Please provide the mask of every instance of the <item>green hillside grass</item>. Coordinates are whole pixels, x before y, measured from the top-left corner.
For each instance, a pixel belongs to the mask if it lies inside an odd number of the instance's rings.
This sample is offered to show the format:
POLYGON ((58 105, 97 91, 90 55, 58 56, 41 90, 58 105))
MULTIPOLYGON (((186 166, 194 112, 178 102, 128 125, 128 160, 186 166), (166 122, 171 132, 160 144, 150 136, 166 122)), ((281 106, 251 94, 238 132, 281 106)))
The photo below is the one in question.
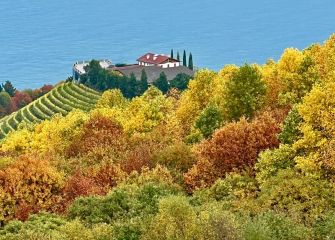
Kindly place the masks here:
POLYGON ((16 130, 21 123, 28 123, 28 124, 41 122, 41 121, 52 118, 55 114, 59 113, 64 116, 74 109, 80 109, 84 111, 89 111, 96 103, 102 94, 81 84, 71 83, 64 83, 57 86, 48 93, 16 112, 13 113, 1 119, 0 120, 0 138, 4 138, 9 133, 16 130))

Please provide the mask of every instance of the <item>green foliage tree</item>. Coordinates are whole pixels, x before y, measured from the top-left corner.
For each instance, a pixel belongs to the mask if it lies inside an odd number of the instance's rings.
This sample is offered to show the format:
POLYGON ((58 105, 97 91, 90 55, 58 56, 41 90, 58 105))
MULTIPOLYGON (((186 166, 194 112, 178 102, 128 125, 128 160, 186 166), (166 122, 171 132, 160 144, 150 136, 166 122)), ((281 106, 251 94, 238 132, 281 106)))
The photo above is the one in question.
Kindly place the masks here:
POLYGON ((10 81, 6 81, 3 85, 2 83, 2 87, 4 90, 5 91, 12 97, 15 95, 16 89, 12 84, 10 81))
POLYGON ((265 210, 272 210, 279 211, 291 217, 299 222, 299 221, 308 225, 313 224, 318 219, 322 217, 331 210, 334 203, 334 185, 326 179, 322 179, 314 176, 308 176, 291 169, 287 169, 283 170, 280 170, 277 174, 260 185, 261 192, 259 194, 258 202, 260 207, 265 210))
POLYGON ((242 238, 246 240, 265 240, 269 239, 276 240, 284 240, 288 239, 297 240, 303 240, 311 238, 311 233, 307 227, 300 223, 295 222, 291 219, 283 214, 273 213, 275 212, 269 212, 263 213, 248 219, 245 223, 242 228, 242 238))
POLYGON ((180 61, 180 55, 178 50, 177 55, 177 60, 180 61))
POLYGON ((205 138, 207 138, 211 136, 215 130, 221 126, 223 120, 223 116, 221 112, 216 105, 209 105, 202 111, 198 117, 195 122, 195 128, 199 130, 205 138))
POLYGON ((152 84, 155 86, 165 94, 169 89, 169 84, 167 80, 166 74, 163 72, 161 72, 159 78, 152 84))
POLYGON ((172 48, 171 51, 170 57, 173 58, 174 58, 174 52, 172 48))
POLYGON ((297 107, 294 107, 289 113, 285 120, 283 124, 282 131, 278 136, 280 141, 284 144, 292 144, 297 141, 301 136, 302 138, 302 134, 299 128, 303 120, 299 114, 297 107))
POLYGON ((187 67, 187 59, 186 52, 184 49, 183 54, 183 66, 187 67))
POLYGON ((193 65, 193 57, 191 52, 189 55, 188 68, 192 70, 193 70, 194 66, 193 65))
POLYGON ((10 96, 6 91, 2 91, 1 93, 0 91, 0 116, 2 116, 6 114, 7 113, 7 109, 9 105, 11 100, 10 96))
POLYGON ((293 148, 288 145, 280 145, 280 147, 276 149, 270 149, 263 151, 265 152, 260 153, 258 161, 255 166, 256 174, 256 178, 259 183, 263 183, 267 181, 272 177, 276 176, 279 171, 286 169, 292 169, 296 164, 294 159, 297 154, 293 148))
POLYGON ((226 94, 225 99, 226 116, 229 121, 233 120, 237 120, 244 116, 248 118, 252 118, 255 112, 255 111, 259 110, 262 106, 266 91, 266 87, 264 83, 261 79, 261 75, 257 68, 253 66, 245 64, 244 66, 240 67, 239 72, 233 73, 231 79, 228 81, 226 86, 227 90, 226 94))

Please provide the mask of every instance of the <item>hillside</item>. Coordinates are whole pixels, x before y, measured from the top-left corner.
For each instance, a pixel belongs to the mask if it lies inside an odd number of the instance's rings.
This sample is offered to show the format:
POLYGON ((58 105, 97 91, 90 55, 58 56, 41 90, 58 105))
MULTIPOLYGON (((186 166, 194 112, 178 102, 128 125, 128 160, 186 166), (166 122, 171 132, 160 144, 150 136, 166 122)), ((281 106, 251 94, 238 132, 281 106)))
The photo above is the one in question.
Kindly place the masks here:
MULTIPOLYGON (((40 99, 4 120, 4 126, 18 128, 14 122, 40 122, 35 128, 23 125, 1 140, 0 148, 0 240, 46 239, 51 240, 70 239, 93 240, 97 239, 128 240, 310 240, 335 239, 335 126, 334 122, 335 104, 335 34, 323 44, 314 44, 303 51, 293 48, 285 49, 278 61, 270 60, 263 64, 226 65, 217 72, 209 69, 198 70, 183 92, 173 89, 166 94, 152 85, 140 96, 128 98, 117 88, 105 91, 101 96, 83 86, 70 83, 62 84, 40 99), (91 111, 70 111, 73 107, 91 111), (62 113, 48 120, 42 121, 57 113, 62 113)), ((90 79, 97 79, 97 86, 108 80, 96 78, 98 71, 90 73, 90 79)))
POLYGON ((81 84, 72 83, 63 83, 57 86, 51 91, 18 111, 11 114, 1 119, 0 120, 0 138, 4 138, 9 132, 17 130, 18 126, 22 123, 37 123, 50 118, 56 114, 61 114, 64 116, 74 109, 80 109, 84 111, 89 111, 95 105, 101 94, 98 92, 81 84))

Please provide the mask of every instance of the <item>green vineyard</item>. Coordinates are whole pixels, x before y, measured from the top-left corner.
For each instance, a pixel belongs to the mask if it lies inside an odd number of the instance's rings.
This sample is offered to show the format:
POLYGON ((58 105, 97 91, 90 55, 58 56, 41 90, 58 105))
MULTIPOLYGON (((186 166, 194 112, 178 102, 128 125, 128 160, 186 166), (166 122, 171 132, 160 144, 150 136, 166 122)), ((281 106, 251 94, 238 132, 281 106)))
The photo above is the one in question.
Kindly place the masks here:
POLYGON ((70 83, 64 83, 58 86, 57 86, 48 93, 16 112, 13 113, 1 119, 0 120, 0 139, 5 137, 9 133, 16 130, 21 122, 29 123, 37 123, 50 118, 54 115, 58 113, 65 115, 74 109, 80 109, 84 111, 89 111, 97 102, 101 95, 100 93, 82 84, 70 83))

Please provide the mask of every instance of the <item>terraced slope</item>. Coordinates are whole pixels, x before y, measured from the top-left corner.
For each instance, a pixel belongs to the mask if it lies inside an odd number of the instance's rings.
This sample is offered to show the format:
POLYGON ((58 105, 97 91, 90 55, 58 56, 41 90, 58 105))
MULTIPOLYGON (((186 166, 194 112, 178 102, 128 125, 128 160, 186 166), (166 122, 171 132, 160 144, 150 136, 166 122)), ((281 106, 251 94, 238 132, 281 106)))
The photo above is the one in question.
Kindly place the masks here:
POLYGON ((23 122, 30 123, 37 123, 50 118, 54 115, 58 113, 62 114, 64 116, 68 113, 74 109, 80 109, 85 111, 89 111, 96 103, 102 94, 96 91, 81 84, 71 83, 65 83, 56 87, 48 93, 16 112, 15 112, 10 115, 0 119, 0 139, 5 137, 9 132, 16 130, 19 124, 23 122))

